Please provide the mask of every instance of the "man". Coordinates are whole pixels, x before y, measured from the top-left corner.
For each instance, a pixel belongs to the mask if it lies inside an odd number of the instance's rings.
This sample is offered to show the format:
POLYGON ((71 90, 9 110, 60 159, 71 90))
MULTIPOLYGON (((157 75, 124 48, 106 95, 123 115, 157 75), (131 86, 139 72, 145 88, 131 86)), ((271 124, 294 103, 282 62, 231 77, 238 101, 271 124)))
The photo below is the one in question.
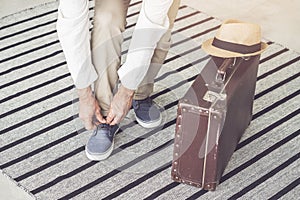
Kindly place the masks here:
POLYGON ((123 40, 122 33, 125 29, 127 12, 130 0, 95 0, 95 9, 91 39, 89 32, 89 14, 88 0, 60 0, 58 12, 57 31, 66 59, 68 67, 78 92, 79 100, 79 116, 88 130, 95 129, 86 146, 86 156, 92 160, 104 160, 112 153, 114 142, 114 136, 118 129, 118 124, 125 117, 132 105, 138 122, 144 128, 152 128, 161 124, 161 114, 158 108, 149 97, 153 90, 153 82, 165 58, 170 47, 171 30, 180 4, 179 0, 144 0, 135 29, 133 33, 126 61, 120 68, 121 47, 123 40), (91 88, 94 83, 94 95, 91 88), (119 87, 117 83, 119 79, 121 83, 119 87))

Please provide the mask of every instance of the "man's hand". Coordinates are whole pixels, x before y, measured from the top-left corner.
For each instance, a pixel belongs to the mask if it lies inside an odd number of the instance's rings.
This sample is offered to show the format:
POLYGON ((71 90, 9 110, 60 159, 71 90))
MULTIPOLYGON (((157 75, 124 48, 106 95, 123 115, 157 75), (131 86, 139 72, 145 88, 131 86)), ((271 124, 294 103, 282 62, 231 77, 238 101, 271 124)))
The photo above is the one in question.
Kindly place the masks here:
POLYGON ((108 124, 113 125, 120 123, 120 122, 127 114, 130 108, 131 108, 133 95, 134 95, 134 90, 132 90, 128 89, 121 85, 114 97, 110 107, 110 109, 106 120, 108 124))
POLYGON ((77 89, 79 97, 79 118, 83 121, 84 125, 87 130, 91 130, 96 128, 97 123, 101 122, 102 123, 106 123, 105 119, 103 117, 100 112, 101 110, 97 101, 94 96, 90 87, 82 89, 77 89), (93 122, 94 115, 99 122, 93 122))

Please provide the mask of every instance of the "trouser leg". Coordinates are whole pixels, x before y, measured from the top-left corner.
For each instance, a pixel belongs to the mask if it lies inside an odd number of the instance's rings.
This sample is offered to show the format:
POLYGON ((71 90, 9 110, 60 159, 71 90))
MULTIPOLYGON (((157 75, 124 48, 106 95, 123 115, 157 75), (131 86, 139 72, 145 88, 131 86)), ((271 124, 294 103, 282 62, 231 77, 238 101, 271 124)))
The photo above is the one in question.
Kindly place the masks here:
POLYGON ((151 64, 149 68, 145 77, 136 91, 134 97, 135 100, 139 100, 144 99, 150 96, 150 95, 153 91, 154 81, 154 79, 157 75, 165 59, 170 48, 171 43, 170 39, 171 37, 171 33, 176 17, 180 3, 180 0, 174 0, 168 12, 168 16, 170 24, 168 31, 165 33, 158 43, 151 60, 151 64))
POLYGON ((117 70, 118 70, 120 66, 121 54, 121 47, 123 40, 122 33, 125 29, 126 21, 127 10, 130 2, 130 0, 95 0, 95 13, 94 18, 91 45, 92 43, 92 61, 98 74, 98 78, 95 82, 95 96, 98 101, 101 108, 102 115, 107 116, 110 105, 113 98, 113 92, 117 84, 118 80, 117 70))

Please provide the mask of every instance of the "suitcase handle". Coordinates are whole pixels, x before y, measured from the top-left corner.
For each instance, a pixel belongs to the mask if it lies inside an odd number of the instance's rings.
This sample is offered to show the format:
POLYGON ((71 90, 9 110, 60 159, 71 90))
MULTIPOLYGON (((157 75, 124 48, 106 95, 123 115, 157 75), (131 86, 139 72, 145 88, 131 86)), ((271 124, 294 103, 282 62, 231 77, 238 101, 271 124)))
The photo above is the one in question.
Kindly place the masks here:
POLYGON ((216 82, 223 83, 225 81, 226 77, 226 73, 227 69, 235 65, 236 63, 236 58, 226 58, 218 69, 217 71, 216 78, 215 77, 216 82))

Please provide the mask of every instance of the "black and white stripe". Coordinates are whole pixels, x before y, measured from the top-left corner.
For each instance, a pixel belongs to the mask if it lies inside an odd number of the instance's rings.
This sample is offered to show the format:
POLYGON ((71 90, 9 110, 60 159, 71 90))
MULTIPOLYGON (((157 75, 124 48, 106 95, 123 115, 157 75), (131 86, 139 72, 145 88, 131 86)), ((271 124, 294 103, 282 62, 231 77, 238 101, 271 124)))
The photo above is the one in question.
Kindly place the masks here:
MULTIPOLYGON (((171 181, 170 174, 177 101, 185 92, 209 58, 200 48, 201 43, 214 35, 215 31, 220 25, 220 21, 185 6, 180 7, 172 36, 173 42, 170 52, 160 73, 156 79, 156 89, 152 97, 164 110, 165 122, 161 127, 151 130, 141 129, 131 117, 125 122, 116 137, 116 146, 109 160, 102 162, 92 162, 86 159, 84 153, 84 144, 88 137, 78 119, 77 105, 78 101, 73 89, 73 84, 60 46, 56 34, 55 26, 57 11, 57 1, 35 8, 35 12, 26 11, 0 20, 0 51, 0 90, 0 168, 40 199, 110 199, 114 198, 125 199, 227 199, 246 198, 254 197, 258 199, 276 199, 282 197, 299 197, 299 167, 300 147, 299 104, 300 100, 299 91, 299 63, 300 55, 273 42, 268 42, 270 46, 261 57, 254 104, 254 114, 251 124, 241 140, 222 178, 221 183, 215 192, 208 192, 171 181), (17 22, 11 18, 18 18, 17 22)), ((133 1, 129 9, 127 30, 124 34, 125 40, 122 56, 126 54, 131 33, 136 21, 142 1, 133 1)), ((91 3, 90 11, 92 21, 93 4, 91 3)))

